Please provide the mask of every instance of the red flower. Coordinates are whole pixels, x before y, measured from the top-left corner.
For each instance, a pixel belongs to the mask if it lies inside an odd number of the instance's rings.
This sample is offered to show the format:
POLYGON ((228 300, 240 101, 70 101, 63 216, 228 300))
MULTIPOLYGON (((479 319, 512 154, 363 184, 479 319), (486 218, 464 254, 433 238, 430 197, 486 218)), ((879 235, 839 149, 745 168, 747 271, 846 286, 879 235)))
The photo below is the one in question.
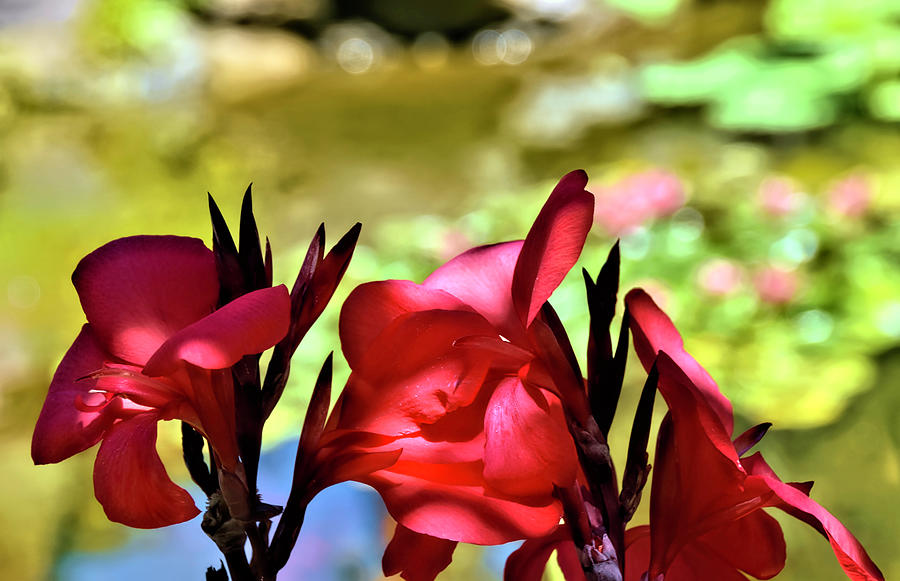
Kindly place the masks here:
POLYGON ((669 319, 642 290, 632 290, 626 298, 637 353, 648 370, 655 358, 659 376, 659 389, 670 409, 660 428, 652 483, 649 527, 637 527, 627 532, 626 581, 639 581, 645 573, 650 580, 684 581, 696 579, 744 580, 741 571, 762 579, 773 577, 783 568, 785 557, 784 541, 778 523, 760 509, 769 505, 780 508, 818 529, 831 543, 843 569, 852 580, 883 580, 881 573, 858 542, 841 523, 808 496, 810 484, 782 483, 757 453, 747 458, 740 457, 765 434, 765 428, 753 428, 732 442, 731 437, 733 422, 730 405, 705 370, 683 349, 682 339, 669 319))
MULTIPOLYGON (((397 464, 362 479, 380 492, 391 515, 407 530, 443 539, 445 550, 455 540, 488 545, 547 534, 557 526, 562 510, 552 494, 554 485, 565 486, 573 483, 578 463, 555 386, 550 379, 550 369, 556 365, 529 332, 541 308, 579 256, 592 220, 593 196, 585 190, 587 176, 581 171, 566 175, 552 193, 525 240, 475 248, 451 260, 420 284, 395 280, 365 284, 355 289, 343 306, 340 326, 343 351, 353 371, 340 401, 338 428, 382 434, 388 442, 372 450, 403 450, 397 464)), ((397 562, 396 552, 388 551, 385 566, 416 578, 429 578, 397 562)))
POLYGON ((36 464, 57 463, 102 441, 94 467, 95 494, 110 520, 141 528, 160 527, 188 520, 199 513, 189 494, 170 480, 155 449, 157 421, 181 418, 204 434, 211 444, 220 475, 233 486, 244 482, 235 435, 234 392, 230 367, 247 354, 260 353, 280 340, 288 330, 290 302, 285 286, 267 288, 246 294, 215 311, 220 289, 213 254, 200 240, 173 236, 139 236, 114 240, 82 259, 72 277, 88 321, 61 362, 53 378, 33 435, 32 456, 36 464))

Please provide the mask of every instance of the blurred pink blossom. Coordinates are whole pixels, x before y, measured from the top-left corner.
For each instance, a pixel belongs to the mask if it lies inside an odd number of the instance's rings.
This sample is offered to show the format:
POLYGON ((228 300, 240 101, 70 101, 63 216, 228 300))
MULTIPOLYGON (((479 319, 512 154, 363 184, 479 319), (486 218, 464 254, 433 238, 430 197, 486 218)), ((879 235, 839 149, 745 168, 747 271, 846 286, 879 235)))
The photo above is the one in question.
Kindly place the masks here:
POLYGON ((712 296, 726 296, 732 294, 738 290, 744 277, 743 268, 733 261, 725 259, 711 259, 701 266, 697 274, 697 281, 701 289, 712 296))
POLYGON ((680 179, 673 173, 659 169, 652 169, 627 176, 618 182, 607 187, 596 190, 596 201, 594 219, 611 237, 626 234, 648 221, 672 214, 685 204, 684 188, 680 179))
POLYGON ((757 194, 757 200, 760 208, 768 215, 775 217, 787 216, 799 210, 803 204, 805 196, 799 189, 797 183, 791 178, 784 176, 772 176, 767 178, 760 184, 757 194))
POLYGON ((799 286, 799 277, 795 271, 787 270, 773 266, 766 266, 757 271, 753 278, 753 283, 759 297, 762 301, 775 304, 782 304, 790 302, 797 293, 799 286))
POLYGON ((870 179, 864 173, 855 173, 847 176, 833 184, 828 193, 828 209, 833 213, 839 216, 854 218, 862 216, 868 209, 872 191, 870 179))
POLYGON ((473 242, 465 232, 456 228, 452 228, 445 231, 441 237, 439 248, 439 255, 442 260, 447 261, 473 246, 473 242))

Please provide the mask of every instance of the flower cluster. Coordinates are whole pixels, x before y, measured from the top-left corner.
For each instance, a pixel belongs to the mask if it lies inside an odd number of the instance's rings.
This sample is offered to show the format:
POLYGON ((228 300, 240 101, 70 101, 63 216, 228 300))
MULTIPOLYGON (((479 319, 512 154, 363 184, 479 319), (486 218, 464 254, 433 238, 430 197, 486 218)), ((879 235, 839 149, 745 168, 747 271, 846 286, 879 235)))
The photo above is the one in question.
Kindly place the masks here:
POLYGON ((412 581, 430 581, 449 565, 458 542, 490 545, 525 539, 506 563, 506 580, 539 581, 553 551, 567 579, 645 581, 770 579, 785 566, 785 542, 778 522, 763 509, 776 508, 811 525, 829 541, 841 567, 851 580, 880 580, 884 577, 849 530, 810 497, 811 483, 783 482, 754 448, 770 426, 762 423, 735 437, 732 406, 711 377, 686 350, 674 324, 641 288, 626 293, 621 328, 615 343, 609 331, 617 306, 619 259, 617 244, 595 279, 584 270, 590 330, 584 375, 560 319, 547 301, 578 260, 594 219, 594 200, 583 171, 566 174, 553 191, 524 240, 473 248, 448 261, 420 284, 401 280, 370 282, 355 288, 341 308, 340 343, 352 372, 330 415, 330 356, 319 375, 301 433, 290 496, 284 508, 263 504, 255 489, 263 426, 285 387, 291 356, 334 292, 350 260, 359 231, 356 226, 325 256, 323 227, 314 238, 293 289, 272 285, 271 250, 262 251, 247 192, 241 222, 239 251, 213 202, 213 249, 189 238, 141 236, 114 241, 85 257, 72 276, 88 321, 58 368, 35 429, 32 452, 35 463, 57 462, 100 442, 94 475, 95 493, 110 519, 135 527, 159 527, 187 520, 199 514, 189 494, 170 480, 155 450, 157 421, 182 420, 185 458, 192 477, 211 500, 202 526, 224 552, 233 579, 274 579, 297 540, 307 503, 324 487, 348 479, 374 486, 398 525, 383 557, 384 571, 412 581), (619 481, 607 440, 622 388, 630 342, 647 374, 633 422, 626 463, 619 481), (655 393, 661 393, 668 410, 658 430, 653 468, 647 461, 655 393), (649 481, 650 524, 628 527, 649 481), (273 349, 264 380, 259 367, 260 353, 273 349), (254 557, 247 562, 242 545, 250 541, 254 557), (211 454, 208 465, 202 451, 205 441, 211 454))

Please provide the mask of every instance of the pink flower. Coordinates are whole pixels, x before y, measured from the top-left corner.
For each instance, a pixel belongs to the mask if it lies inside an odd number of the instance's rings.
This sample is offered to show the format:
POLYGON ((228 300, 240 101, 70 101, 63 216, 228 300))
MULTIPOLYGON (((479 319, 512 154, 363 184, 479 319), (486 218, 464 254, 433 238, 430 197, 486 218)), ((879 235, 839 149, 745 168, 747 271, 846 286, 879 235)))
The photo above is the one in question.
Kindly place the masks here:
POLYGON ((777 217, 787 216, 794 213, 800 209, 804 202, 805 195, 797 189, 797 185, 791 178, 780 176, 768 177, 760 184, 757 196, 759 206, 766 214, 777 217))
POLYGON ((155 449, 158 420, 181 419, 191 424, 209 440, 222 477, 235 486, 245 482, 235 435, 234 391, 230 367, 247 354, 260 353, 280 340, 288 330, 290 302, 285 286, 266 288, 241 296, 216 311, 219 286, 213 254, 197 239, 169 236, 138 236, 114 240, 82 259, 72 277, 88 321, 61 362, 53 378, 33 435, 32 456, 36 464, 56 463, 101 442, 94 468, 94 492, 110 520, 141 528, 160 527, 188 520, 199 513, 188 493, 170 480, 155 449))
POLYGON ((766 266, 756 272, 753 277, 753 283, 759 297, 764 302, 775 304, 782 304, 790 302, 796 295, 799 285, 799 281, 796 271, 786 270, 772 266, 766 266))
POLYGON ((854 173, 844 178, 833 185, 828 194, 828 207, 831 212, 841 217, 854 218, 862 217, 868 209, 872 195, 870 182, 866 175, 861 173, 854 173))
POLYGON ((742 283, 744 274, 742 268, 733 261, 722 259, 714 259, 706 262, 701 266, 697 274, 698 285, 707 293, 714 296, 726 296, 735 293, 742 283))
MULTIPOLYGON (((564 387, 551 380, 553 366, 568 366, 536 332, 544 323, 541 307, 577 260, 592 222, 593 196, 584 189, 588 177, 579 170, 566 175, 552 192, 525 240, 475 248, 452 259, 420 284, 396 280, 363 284, 346 300, 341 317, 342 347, 353 371, 336 410, 339 429, 379 433, 386 440, 372 451, 403 450, 397 463, 360 480, 377 488, 407 544, 413 532, 439 541, 417 540, 435 554, 447 555, 457 541, 491 545, 546 534, 556 528, 562 512, 553 488, 574 483, 578 463, 559 400, 565 389, 583 391, 580 377, 564 387)), ((408 579, 433 578, 433 574, 417 568, 413 552, 397 552, 397 536, 385 556, 385 571, 404 571, 408 579)))
POLYGON ((676 175, 660 169, 654 169, 631 175, 597 194, 596 206, 594 216, 595 221, 611 236, 618 236, 626 234, 648 221, 670 215, 684 205, 685 197, 683 185, 676 175))

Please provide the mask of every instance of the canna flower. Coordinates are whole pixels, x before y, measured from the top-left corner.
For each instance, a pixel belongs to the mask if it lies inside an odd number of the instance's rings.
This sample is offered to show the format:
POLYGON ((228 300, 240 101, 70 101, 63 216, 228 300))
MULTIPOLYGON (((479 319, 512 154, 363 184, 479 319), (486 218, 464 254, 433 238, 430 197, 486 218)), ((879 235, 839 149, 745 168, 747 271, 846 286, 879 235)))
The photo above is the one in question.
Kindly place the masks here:
POLYGON ((562 509, 552 490, 573 484, 578 463, 559 397, 565 389, 584 390, 579 377, 574 387, 554 384, 554 369, 569 365, 535 331, 545 323, 540 309, 577 260, 592 222, 593 196, 584 189, 588 178, 581 170, 566 175, 554 189, 525 240, 473 248, 440 267, 421 284, 396 279, 365 284, 354 290, 343 306, 340 329, 343 350, 352 372, 334 415, 340 430, 381 434, 382 440, 372 451, 403 450, 395 464, 359 479, 379 490, 388 510, 400 525, 383 561, 386 572, 403 572, 406 579, 432 579, 439 570, 400 545, 417 547, 446 565, 456 542, 495 544, 548 534, 557 527, 562 509))
POLYGON ((655 360, 659 374, 659 390, 670 409, 659 430, 650 501, 650 525, 633 528, 626 533, 626 581, 650 580, 685 581, 699 579, 745 580, 742 572, 761 579, 771 578, 783 569, 785 558, 784 537, 777 522, 760 508, 777 507, 811 525, 829 540, 842 568, 851 580, 867 581, 883 580, 883 576, 854 536, 837 519, 809 497, 810 483, 783 483, 757 453, 745 458, 744 454, 764 435, 768 425, 754 427, 732 441, 733 419, 731 407, 707 372, 684 350, 682 339, 669 318, 638 288, 626 295, 635 349, 645 368, 650 368, 655 360))
POLYGON ((245 355, 263 352, 280 340, 288 329, 291 302, 285 287, 264 288, 239 297, 216 310, 220 291, 214 255, 199 239, 170 236, 134 236, 110 242, 81 260, 72 278, 88 321, 62 360, 52 380, 33 435, 32 456, 36 464, 57 463, 100 442, 94 469, 94 492, 110 520, 141 528, 154 528, 182 522, 199 514, 189 493, 171 481, 155 449, 158 421, 179 419, 189 423, 209 440, 220 475, 222 490, 234 513, 239 513, 247 495, 245 476, 240 462, 235 427, 235 401, 231 367, 245 355))

